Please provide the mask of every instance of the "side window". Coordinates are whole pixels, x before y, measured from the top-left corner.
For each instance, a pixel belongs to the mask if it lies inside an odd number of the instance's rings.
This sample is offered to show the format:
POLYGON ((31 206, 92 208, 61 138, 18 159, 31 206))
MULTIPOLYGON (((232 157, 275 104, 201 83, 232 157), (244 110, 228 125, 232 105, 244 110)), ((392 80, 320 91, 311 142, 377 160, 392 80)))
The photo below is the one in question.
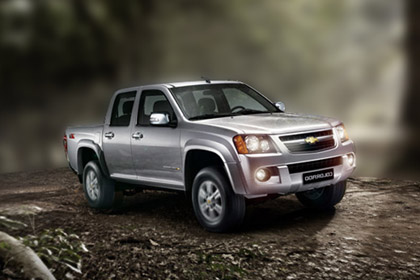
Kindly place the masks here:
POLYGON ((169 102, 163 92, 156 90, 146 90, 141 93, 139 109, 138 120, 138 125, 146 126, 150 125, 150 115, 153 113, 168 113, 171 121, 176 118, 173 110, 169 102))
POLYGON ((112 111, 111 118, 110 126, 128 126, 130 123, 131 115, 133 107, 136 94, 136 90, 132 92, 128 92, 119 94, 115 99, 112 111))
POLYGON ((224 89, 224 93, 229 105, 230 109, 231 109, 237 106, 241 106, 247 109, 259 110, 266 111, 266 108, 253 98, 244 92, 238 89, 234 88, 227 88, 229 89, 224 89))

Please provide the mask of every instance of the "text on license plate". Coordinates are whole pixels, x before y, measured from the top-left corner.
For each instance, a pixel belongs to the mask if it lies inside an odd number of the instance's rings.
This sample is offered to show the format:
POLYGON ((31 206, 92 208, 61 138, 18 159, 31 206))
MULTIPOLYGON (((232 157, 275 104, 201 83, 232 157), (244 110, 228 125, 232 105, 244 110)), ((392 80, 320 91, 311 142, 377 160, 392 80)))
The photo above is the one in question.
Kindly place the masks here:
POLYGON ((303 183, 306 184, 318 182, 333 179, 334 177, 334 169, 325 169, 327 170, 322 170, 303 174, 303 183))

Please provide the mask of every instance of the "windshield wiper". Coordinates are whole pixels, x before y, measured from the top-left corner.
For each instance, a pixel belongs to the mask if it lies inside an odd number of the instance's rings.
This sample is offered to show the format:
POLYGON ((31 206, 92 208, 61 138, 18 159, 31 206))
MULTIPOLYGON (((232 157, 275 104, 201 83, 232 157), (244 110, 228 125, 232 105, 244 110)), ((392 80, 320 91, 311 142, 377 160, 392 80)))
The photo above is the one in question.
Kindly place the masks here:
POLYGON ((238 112, 227 113, 217 114, 206 114, 195 116, 188 119, 191 120, 197 120, 213 118, 217 118, 231 116, 244 115, 248 114, 252 114, 269 113, 268 111, 263 111, 251 109, 245 109, 238 112))
POLYGON ((200 115, 189 118, 189 120, 199 120, 204 119, 215 118, 222 117, 231 116, 231 114, 203 114, 205 115, 200 115))
POLYGON ((265 113, 269 113, 268 111, 264 111, 251 109, 243 109, 243 110, 236 112, 232 113, 232 115, 239 115, 254 114, 265 113))

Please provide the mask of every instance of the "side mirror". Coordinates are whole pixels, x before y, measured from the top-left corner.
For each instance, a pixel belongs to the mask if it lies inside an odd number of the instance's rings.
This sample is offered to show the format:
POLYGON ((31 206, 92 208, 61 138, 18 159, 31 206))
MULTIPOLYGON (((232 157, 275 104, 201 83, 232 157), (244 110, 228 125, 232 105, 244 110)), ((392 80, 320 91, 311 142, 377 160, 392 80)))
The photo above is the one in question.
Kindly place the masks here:
POLYGON ((275 105, 281 112, 285 112, 285 104, 281 102, 276 102, 275 105))
POLYGON ((152 113, 150 116, 150 124, 153 125, 158 126, 162 126, 169 125, 170 121, 169 114, 165 113, 152 113))

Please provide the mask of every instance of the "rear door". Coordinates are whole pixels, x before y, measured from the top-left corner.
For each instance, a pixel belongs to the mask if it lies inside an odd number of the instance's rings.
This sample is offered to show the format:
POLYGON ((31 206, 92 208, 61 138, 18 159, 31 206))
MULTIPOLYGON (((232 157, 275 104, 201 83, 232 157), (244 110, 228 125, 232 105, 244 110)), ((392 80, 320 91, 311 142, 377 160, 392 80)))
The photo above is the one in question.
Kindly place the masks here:
POLYGON ((131 139, 132 147, 133 161, 139 180, 145 183, 150 182, 165 187, 180 189, 183 187, 182 174, 182 166, 180 143, 180 127, 158 126, 150 126, 150 116, 152 112, 168 113, 171 120, 178 119, 165 93, 165 89, 145 89, 141 91, 138 110, 137 125, 133 127, 132 134, 140 137, 131 139))
POLYGON ((133 164, 131 150, 131 124, 133 118, 132 113, 137 92, 138 91, 128 91, 119 93, 115 96, 109 121, 104 125, 103 144, 104 155, 111 176, 120 177, 135 177, 135 171, 133 168, 133 164))

